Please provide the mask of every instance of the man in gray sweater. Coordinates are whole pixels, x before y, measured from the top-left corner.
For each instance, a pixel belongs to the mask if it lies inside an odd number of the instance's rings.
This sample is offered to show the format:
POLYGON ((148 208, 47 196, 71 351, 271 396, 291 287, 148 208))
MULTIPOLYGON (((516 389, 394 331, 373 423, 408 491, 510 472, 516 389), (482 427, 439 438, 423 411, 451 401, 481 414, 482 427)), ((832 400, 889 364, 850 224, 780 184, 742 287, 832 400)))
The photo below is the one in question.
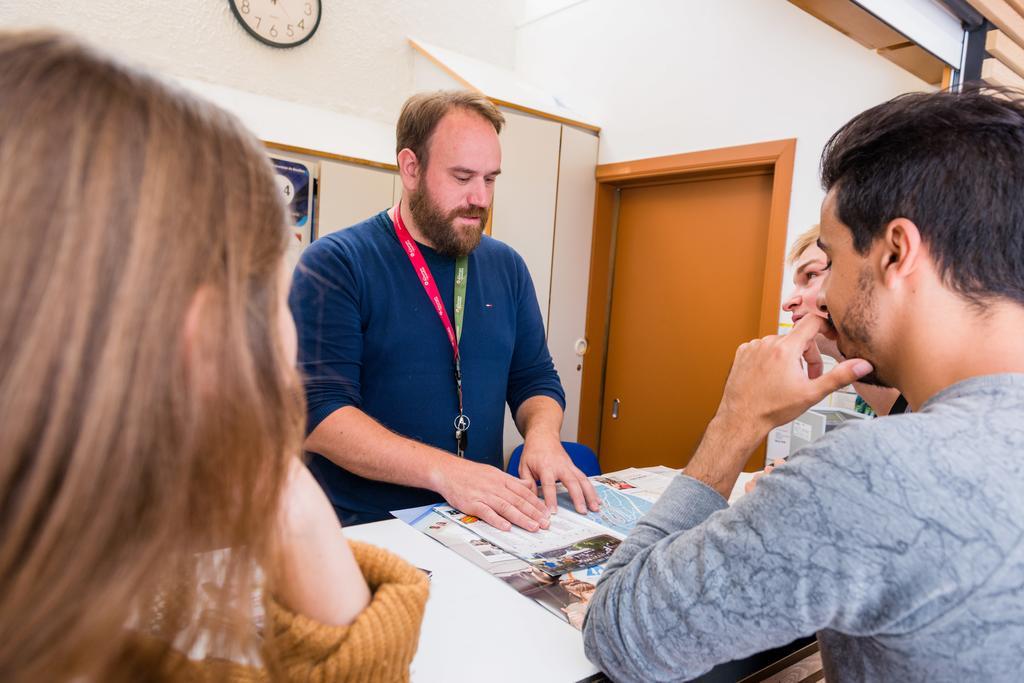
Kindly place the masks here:
POLYGON ((697 676, 716 665, 817 633, 829 683, 848 681, 1024 681, 1024 334, 1024 105, 1018 97, 971 92, 905 95, 860 114, 833 136, 822 155, 822 178, 827 194, 822 207, 820 245, 832 263, 818 302, 829 309, 831 323, 807 315, 787 337, 769 337, 740 346, 717 413, 687 468, 611 558, 583 625, 587 655, 617 681, 677 681, 697 676), (914 413, 843 426, 793 456, 730 508, 725 500, 742 466, 771 428, 791 420, 836 388, 858 378, 901 389, 914 413), (824 376, 813 340, 819 328, 836 339, 846 361, 824 376))

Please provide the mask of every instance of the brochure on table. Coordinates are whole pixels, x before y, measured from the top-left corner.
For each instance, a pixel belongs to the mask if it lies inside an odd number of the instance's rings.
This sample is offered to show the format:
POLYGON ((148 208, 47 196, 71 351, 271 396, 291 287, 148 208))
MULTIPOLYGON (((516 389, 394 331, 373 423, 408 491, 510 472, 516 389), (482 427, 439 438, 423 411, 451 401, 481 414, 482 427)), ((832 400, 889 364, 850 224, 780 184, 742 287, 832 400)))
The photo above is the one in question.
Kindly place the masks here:
POLYGON ((575 512, 567 492, 559 495, 560 511, 553 516, 551 528, 531 534, 522 530, 502 532, 481 521, 444 505, 423 509, 415 517, 398 510, 395 515, 509 585, 576 627, 581 628, 586 607, 603 570, 603 563, 668 486, 677 471, 666 467, 632 468, 590 478, 602 501, 601 511, 584 516, 575 512))

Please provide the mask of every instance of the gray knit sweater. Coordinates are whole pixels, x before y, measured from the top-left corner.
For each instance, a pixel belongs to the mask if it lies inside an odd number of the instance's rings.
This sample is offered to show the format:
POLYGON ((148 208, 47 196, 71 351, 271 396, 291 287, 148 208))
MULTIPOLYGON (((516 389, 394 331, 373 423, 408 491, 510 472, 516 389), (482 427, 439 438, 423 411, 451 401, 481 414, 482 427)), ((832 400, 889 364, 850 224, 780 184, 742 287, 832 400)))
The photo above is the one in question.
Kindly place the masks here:
POLYGON ((756 489, 730 507, 716 491, 681 474, 610 559, 587 613, 584 632, 586 655, 616 681, 682 681, 700 674, 716 665, 818 633, 828 681, 1024 681, 1024 374, 975 377, 940 391, 916 413, 877 419, 840 428, 792 456, 788 462, 760 480, 756 489))

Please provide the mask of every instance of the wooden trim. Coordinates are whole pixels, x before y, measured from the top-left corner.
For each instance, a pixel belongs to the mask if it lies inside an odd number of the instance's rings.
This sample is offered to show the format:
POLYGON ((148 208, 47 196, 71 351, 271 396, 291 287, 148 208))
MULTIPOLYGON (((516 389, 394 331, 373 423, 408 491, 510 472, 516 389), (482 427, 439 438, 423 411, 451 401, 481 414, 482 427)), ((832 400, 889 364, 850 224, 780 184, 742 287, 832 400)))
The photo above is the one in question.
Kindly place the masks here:
POLYGON ((483 91, 473 85, 432 54, 425 48, 412 38, 409 38, 408 41, 410 45, 424 56, 430 61, 466 88, 484 94, 483 91))
POLYGON ((1005 33, 995 30, 987 34, 985 48, 987 52, 1024 78, 1024 48, 1011 40, 1005 33))
POLYGON ((737 683, 757 683, 782 672, 789 667, 802 661, 821 651, 817 640, 805 646, 758 671, 743 678, 737 683))
POLYGON ((983 61, 981 74, 982 80, 991 85, 1021 89, 1024 89, 1024 79, 1001 61, 993 58, 988 58, 983 61))
POLYGON ((596 186, 593 233, 588 290, 585 332, 588 347, 583 362, 580 398, 577 441, 586 444, 596 453, 599 447, 598 438, 603 399, 604 377, 606 362, 608 324, 610 319, 610 303, 616 195, 619 188, 612 184, 599 181, 596 186))
POLYGON ((488 95, 480 88, 472 84, 435 56, 413 39, 409 37, 408 41, 411 46, 464 87, 479 93, 486 97, 497 106, 501 106, 545 119, 591 131, 596 134, 600 133, 600 127, 580 121, 532 108, 488 95))
POLYGON ((777 333, 789 210, 796 145, 796 139, 782 140, 601 165, 596 170, 597 183, 586 323, 587 355, 583 370, 577 440, 598 451, 607 348, 607 333, 610 322, 610 301, 613 272, 613 229, 615 221, 616 194, 619 189, 660 179, 685 178, 702 175, 715 177, 719 174, 762 167, 773 172, 772 191, 765 263, 777 263, 779 268, 765 268, 759 325, 761 336, 777 333))
POLYGON ((954 69, 946 64, 943 69, 942 77, 940 85, 940 90, 947 90, 951 87, 954 69))
POLYGON ((763 336, 777 334, 780 304, 782 293, 783 265, 785 261, 785 251, 795 157, 796 139, 781 140, 781 148, 775 160, 765 263, 777 262, 780 267, 776 269, 766 267, 763 282, 759 334, 763 336))
POLYGON ((1024 46, 1024 17, 1004 0, 968 0, 970 5, 1010 37, 1014 41, 1020 45, 1024 46))
POLYGON ((601 128, 598 126, 550 113, 528 107, 497 98, 489 96, 488 97, 496 106, 503 106, 524 113, 560 123, 587 130, 596 134, 600 134, 601 128))
POLYGON ((664 177, 677 177, 705 171, 722 171, 762 165, 770 168, 789 146, 795 146, 795 140, 790 139, 723 148, 616 163, 597 165, 596 170, 597 182, 623 185, 632 182, 664 177))
POLYGON ((395 164, 391 164, 369 160, 291 145, 263 140, 263 144, 268 148, 281 151, 299 153, 326 159, 375 168, 393 172, 397 172, 399 167, 395 164))

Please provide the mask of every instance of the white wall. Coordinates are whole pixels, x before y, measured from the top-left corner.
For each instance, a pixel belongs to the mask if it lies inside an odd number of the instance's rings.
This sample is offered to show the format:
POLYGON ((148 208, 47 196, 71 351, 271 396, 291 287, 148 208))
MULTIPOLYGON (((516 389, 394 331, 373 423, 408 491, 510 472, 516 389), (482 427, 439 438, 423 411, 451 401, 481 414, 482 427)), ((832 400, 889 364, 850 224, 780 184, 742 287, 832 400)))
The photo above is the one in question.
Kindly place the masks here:
POLYGON ((171 3, 146 0, 0 0, 0 27, 60 27, 166 74, 214 83, 271 97, 393 124, 412 85, 412 52, 405 39, 411 35, 502 66, 513 67, 515 51, 515 24, 522 16, 523 0, 323 0, 323 19, 316 35, 307 44, 284 50, 263 45, 245 33, 232 14, 227 0, 179 0, 171 3))
POLYGON ((516 67, 524 78, 551 92, 560 102, 601 126, 600 164, 793 137, 798 138, 788 234, 791 239, 817 221, 822 194, 817 174, 819 155, 829 135, 855 114, 902 92, 928 88, 921 81, 784 0, 638 0, 628 3, 612 0, 586 0, 519 26, 516 67))

